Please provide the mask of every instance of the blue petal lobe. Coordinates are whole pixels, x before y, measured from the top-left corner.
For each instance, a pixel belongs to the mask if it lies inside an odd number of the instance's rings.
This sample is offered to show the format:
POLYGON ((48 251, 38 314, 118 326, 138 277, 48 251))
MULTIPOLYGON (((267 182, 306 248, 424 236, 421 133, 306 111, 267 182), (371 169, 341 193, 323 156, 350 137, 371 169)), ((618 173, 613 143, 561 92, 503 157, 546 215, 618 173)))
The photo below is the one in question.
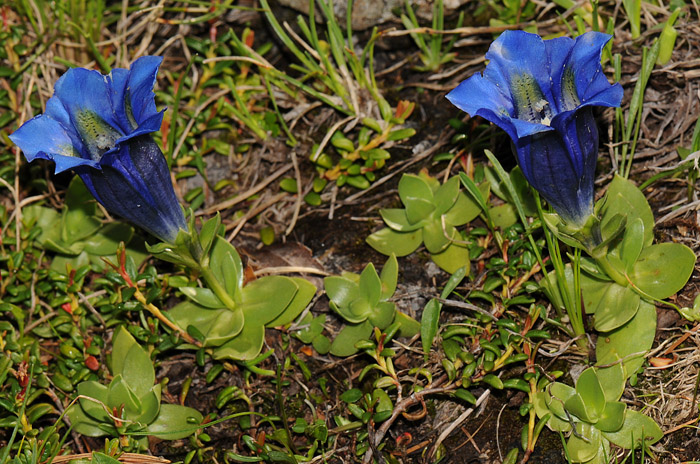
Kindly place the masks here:
POLYGON ((70 135, 59 122, 45 114, 35 117, 28 121, 13 133, 10 138, 24 153, 26 158, 30 162, 37 158, 51 160, 56 163, 55 172, 58 173, 76 166, 85 165, 95 167, 99 166, 95 161, 81 158, 79 153, 74 146, 70 135))
MULTIPOLYGON (((514 117, 533 120, 528 113, 543 113, 542 116, 551 118, 552 110, 556 108, 549 73, 549 64, 544 42, 538 35, 520 31, 505 31, 491 46, 486 54, 486 59, 491 60, 484 73, 485 78, 499 85, 507 84, 515 109, 514 117), (539 111, 532 105, 537 105, 543 109, 539 111)), ((540 122, 535 118, 533 122, 540 122)))
POLYGON ((117 139, 125 134, 119 128, 118 120, 112 108, 108 78, 96 71, 92 71, 80 68, 68 70, 57 82, 55 88, 55 96, 59 99, 69 116, 72 124, 93 160, 99 161, 103 153, 113 146, 117 139))
POLYGON ((575 43, 571 51, 567 66, 572 68, 575 78, 575 85, 578 90, 580 100, 584 102, 611 86, 604 74, 600 63, 602 50, 612 36, 607 34, 596 32, 588 32, 576 38, 575 43))
POLYGON ((163 58, 158 56, 145 56, 138 59, 131 64, 127 91, 128 95, 127 106, 130 106, 134 119, 139 126, 146 120, 157 114, 153 90, 156 80, 156 75, 163 58))

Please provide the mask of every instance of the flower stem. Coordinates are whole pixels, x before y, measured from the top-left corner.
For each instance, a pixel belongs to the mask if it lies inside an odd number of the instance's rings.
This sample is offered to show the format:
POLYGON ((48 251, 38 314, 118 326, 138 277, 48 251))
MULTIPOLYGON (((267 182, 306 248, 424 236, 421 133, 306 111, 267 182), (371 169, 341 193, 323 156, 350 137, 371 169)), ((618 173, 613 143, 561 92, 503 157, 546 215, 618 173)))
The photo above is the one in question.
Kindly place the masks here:
POLYGON ((206 283, 208 288, 212 291, 227 308, 231 310, 235 310, 237 305, 222 283, 217 278, 209 266, 200 264, 199 268, 200 274, 206 283))
POLYGON ((171 321, 162 313, 158 307, 148 302, 146 298, 135 285, 131 288, 135 288, 134 298, 142 304, 146 310, 148 310, 151 314, 162 322, 171 329, 179 333, 182 338, 189 343, 198 346, 202 345, 184 330, 171 321))

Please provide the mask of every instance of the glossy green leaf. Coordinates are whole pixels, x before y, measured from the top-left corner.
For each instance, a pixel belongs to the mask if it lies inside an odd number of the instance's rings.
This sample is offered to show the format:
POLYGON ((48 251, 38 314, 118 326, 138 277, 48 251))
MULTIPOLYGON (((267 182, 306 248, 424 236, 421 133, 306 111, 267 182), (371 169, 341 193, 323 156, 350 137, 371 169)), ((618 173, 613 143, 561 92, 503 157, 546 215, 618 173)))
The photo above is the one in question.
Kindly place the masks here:
POLYGON ((644 245, 644 224, 641 218, 637 217, 627 222, 626 226, 620 247, 620 257, 625 267, 624 272, 630 272, 639 257, 644 245))
POLYGON ((324 288, 329 299, 339 307, 346 308, 354 301, 360 297, 360 290, 358 284, 344 277, 334 276, 324 277, 324 288))
POLYGON ((212 355, 214 359, 228 359, 240 361, 245 361, 254 359, 259 355, 264 343, 265 330, 264 325, 257 323, 245 323, 239 334, 214 350, 212 355))
POLYGON ((611 402, 607 402, 604 409, 601 414, 599 419, 595 426, 598 430, 605 432, 614 432, 618 430, 622 427, 625 418, 626 404, 618 401, 611 402))
POLYGON ((238 334, 242 328, 244 321, 243 311, 239 309, 232 311, 227 308, 215 309, 206 308, 189 301, 184 301, 167 312, 170 318, 175 321, 177 325, 186 330, 189 326, 193 326, 206 337, 204 346, 218 346, 238 334))
POLYGON ((640 447, 643 439, 646 446, 652 445, 663 437, 663 432, 655 421, 649 417, 637 411, 627 409, 624 422, 621 428, 615 432, 604 432, 603 436, 614 444, 626 449, 636 449, 640 447))
POLYGON ((434 338, 437 334, 439 326, 439 319, 442 306, 437 299, 433 298, 426 305, 423 311, 421 321, 421 339, 423 351, 426 356, 430 353, 434 338))
POLYGON ((120 464, 120 461, 106 454, 97 452, 93 452, 91 460, 92 464, 120 464))
POLYGON ((638 260, 634 265, 630 277, 632 281, 641 291, 658 299, 665 299, 679 291, 686 284, 694 269, 696 257, 691 249, 681 244, 668 242, 650 246, 642 251, 638 260))
POLYGON ((423 178, 419 176, 410 174, 404 174, 399 181, 398 189, 399 197, 404 205, 412 199, 419 198, 431 202, 433 199, 433 190, 427 181, 423 178))
POLYGON ((577 434, 572 434, 567 443, 567 449, 569 458, 574 462, 588 462, 595 458, 601 447, 601 441, 602 439, 601 432, 589 424, 583 423, 576 423, 576 430, 577 434))
POLYGON ((599 334, 596 347, 597 364, 602 365, 612 364, 622 359, 626 378, 628 378, 642 366, 646 352, 651 348, 655 336, 657 319, 656 310, 653 305, 642 300, 637 313, 634 318, 624 325, 613 331, 599 334))
POLYGON ((217 213, 216 215, 208 220, 203 224, 198 236, 199 241, 204 255, 208 255, 221 225, 221 219, 220 214, 217 213))
POLYGON ((409 198, 404 201, 406 216, 410 224, 414 224, 419 223, 430 216, 436 208, 435 204, 428 200, 421 198, 409 198))
POLYGON ((415 223, 410 223, 408 220, 405 209, 380 209, 380 215, 388 227, 399 232, 407 232, 414 231, 423 227, 424 221, 419 221, 415 223))
POLYGON ((77 394, 88 398, 80 398, 78 403, 83 412, 98 422, 112 422, 105 408, 108 408, 107 403, 108 387, 95 381, 84 381, 77 385, 77 394), (86 399, 91 397, 93 400, 86 399))
POLYGON ((249 283, 242 289, 241 296, 241 308, 244 314, 245 320, 245 324, 259 325, 263 326, 274 319, 284 311, 286 307, 290 304, 298 290, 296 283, 290 278, 282 276, 265 276, 249 283))
POLYGON ((445 229, 439 221, 433 221, 426 224, 423 229, 423 240, 426 248, 431 254, 435 254, 439 253, 449 246, 452 241, 460 238, 459 234, 453 226, 446 225, 445 229))
POLYGON ((576 395, 576 390, 568 385, 558 382, 554 382, 546 387, 546 393, 545 398, 546 406, 551 410, 554 415, 565 420, 569 418, 565 410, 564 405, 568 400, 576 395))
POLYGON ((216 236, 213 242, 210 254, 210 267, 219 282, 223 283, 228 294, 234 297, 238 301, 240 290, 243 285, 244 273, 241 259, 235 248, 222 237, 216 236))
POLYGON ((359 324, 348 324, 341 330, 331 344, 330 353, 336 356, 342 357, 346 357, 354 354, 358 351, 354 344, 361 340, 366 340, 370 337, 373 328, 371 323, 366 321, 359 324))
POLYGON ((112 362, 112 372, 114 376, 121 375, 125 382, 137 397, 141 397, 150 391, 155 382, 155 373, 153 364, 148 353, 137 343, 133 337, 124 327, 120 327, 115 333, 113 341, 112 362))
POLYGON ((445 214, 455 203, 460 192, 460 184, 458 176, 454 176, 449 179, 437 189, 432 200, 435 206, 435 211, 437 216, 445 214))
POLYGON ((160 384, 156 384, 151 391, 140 399, 141 403, 141 409, 140 407, 141 414, 136 416, 133 420, 143 424, 148 424, 154 421, 159 412, 161 404, 161 388, 160 384))
POLYGON ((604 291, 594 311, 595 313, 594 326, 597 331, 602 332, 608 332, 621 326, 633 318, 638 310, 641 298, 632 288, 621 286, 613 282, 608 282, 604 291))
POLYGON ((468 272, 469 268, 470 258, 468 248, 460 244, 452 243, 446 249, 439 253, 431 255, 432 260, 442 269, 450 274, 454 273, 460 268, 465 267, 468 272))
POLYGON ((518 222, 517 212, 514 206, 510 202, 489 208, 489 214, 495 226, 503 230, 518 222))
POLYGON ((441 294, 441 298, 447 299, 450 295, 461 282, 467 274, 467 267, 466 265, 459 268, 453 272, 443 288, 441 294))
POLYGON ((653 235, 654 220, 652 211, 642 192, 630 181, 616 174, 609 186, 605 199, 603 211, 603 223, 611 219, 614 215, 619 214, 627 218, 627 224, 632 223, 637 217, 642 220, 644 227, 644 246, 652 245, 653 235))
POLYGON ((607 402, 611 402, 619 400, 624 390, 626 381, 624 369, 621 363, 615 363, 610 366, 604 367, 596 367, 596 373, 607 402))
POLYGON ((299 277, 292 277, 293 282, 297 284, 298 290, 295 294, 292 300, 281 314, 271 321, 265 324, 268 327, 277 327, 286 325, 294 321, 302 312, 311 301, 316 293, 316 286, 307 280, 299 277))
POLYGON ((395 317, 394 322, 399 324, 399 336, 407 338, 411 338, 420 332, 421 327, 420 323, 411 317, 397 310, 395 313, 395 317))
POLYGON ((143 413, 141 409, 142 405, 140 400, 131 387, 127 383, 121 374, 119 374, 113 378, 108 388, 107 405, 111 408, 123 406, 127 418, 133 418, 137 417, 143 413))
POLYGON ((381 288, 382 288, 380 298, 382 300, 386 300, 392 297, 396 290, 398 278, 398 263, 395 255, 391 254, 385 263, 380 274, 381 288))
POLYGON ((73 427, 73 430, 83 435, 91 437, 99 437, 108 435, 117 436, 117 431, 113 426, 109 426, 105 423, 99 422, 95 420, 91 417, 86 415, 82 408, 77 403, 67 409, 66 413, 73 427))
POLYGON ((147 429, 149 433, 157 438, 168 440, 172 440, 185 438, 192 434, 196 429, 196 424, 202 423, 203 417, 201 413, 195 409, 179 405, 167 404, 163 404, 155 421, 150 424, 147 429))
POLYGON ((134 233, 134 228, 125 223, 119 222, 114 222, 104 226, 96 233, 88 237, 84 241, 84 250, 91 254, 101 256, 112 255, 116 253, 119 243, 122 242, 128 243, 131 239, 134 233))
POLYGON ((382 291, 382 283, 378 274, 377 273, 373 263, 369 263, 363 270, 360 275, 359 290, 361 297, 365 299, 372 308, 379 302, 382 291))
POLYGON ((225 306, 213 292, 209 288, 193 287, 180 287, 179 290, 195 303, 206 308, 215 309, 224 308, 225 306))
POLYGON ((369 320, 373 325, 381 330, 385 329, 393 322, 396 310, 393 302, 382 301, 377 304, 369 315, 369 320))
POLYGON ((398 257, 406 256, 414 252, 421 244, 423 240, 423 236, 422 229, 411 232, 397 232, 387 227, 376 232, 367 237, 366 242, 374 249, 382 254, 389 255, 393 253, 398 257))

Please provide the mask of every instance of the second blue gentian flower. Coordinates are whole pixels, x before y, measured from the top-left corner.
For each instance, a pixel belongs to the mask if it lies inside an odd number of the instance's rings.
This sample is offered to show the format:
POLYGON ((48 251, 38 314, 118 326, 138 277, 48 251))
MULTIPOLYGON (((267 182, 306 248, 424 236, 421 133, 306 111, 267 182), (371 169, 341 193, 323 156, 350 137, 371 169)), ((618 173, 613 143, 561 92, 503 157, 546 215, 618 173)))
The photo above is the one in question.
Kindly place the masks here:
POLYGON ((169 170, 161 150, 150 134, 160 129, 163 113, 156 110, 153 88, 162 57, 145 56, 132 63, 131 70, 115 69, 108 75, 81 68, 70 69, 56 83, 54 96, 48 100, 45 113, 28 121, 10 136, 11 140, 20 147, 30 162, 37 158, 55 161, 56 174, 71 168, 79 175, 95 198, 109 211, 134 223, 163 241, 174 242, 180 229, 187 230, 184 214, 174 192, 169 170))
POLYGON ((483 74, 477 74, 464 81, 446 96, 453 104, 473 116, 481 116, 506 131, 511 138, 518 162, 526 179, 547 201, 567 224, 580 228, 593 213, 595 167, 598 153, 598 133, 592 111, 593 106, 616 107, 620 105, 623 93, 620 84, 611 85, 601 69, 601 51, 612 36, 603 33, 589 32, 574 39, 565 37, 544 40, 537 35, 521 31, 505 31, 491 46, 485 57, 489 62, 483 74))

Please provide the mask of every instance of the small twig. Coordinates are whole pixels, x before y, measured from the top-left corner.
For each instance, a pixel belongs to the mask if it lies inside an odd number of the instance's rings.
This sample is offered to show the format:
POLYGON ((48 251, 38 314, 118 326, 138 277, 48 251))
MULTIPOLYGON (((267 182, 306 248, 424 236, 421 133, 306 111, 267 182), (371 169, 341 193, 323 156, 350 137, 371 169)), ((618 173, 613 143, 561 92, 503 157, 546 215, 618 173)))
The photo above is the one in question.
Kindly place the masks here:
POLYGON ((196 213, 196 215, 211 214, 231 207, 243 201, 267 187, 271 183, 291 169, 292 169, 293 165, 286 164, 286 165, 274 173, 258 184, 242 193, 230 199, 209 207, 201 213, 196 213))
POLYGON ((427 457, 432 457, 439 446, 465 419, 471 415, 476 408, 477 408, 489 397, 491 390, 487 388, 480 396, 473 407, 466 410, 449 426, 441 433, 429 451, 427 457))
POLYGON ((285 235, 289 235, 295 227, 299 214, 302 204, 302 189, 301 176, 296 155, 296 153, 293 149, 291 152, 291 157, 294 170, 297 187, 296 199, 295 206, 292 218, 288 227, 285 232, 285 235))
POLYGON ((331 274, 323 270, 311 267, 297 266, 280 266, 278 267, 269 267, 261 269, 254 271, 254 276, 269 275, 275 275, 295 273, 302 274, 313 274, 327 276, 331 274))

